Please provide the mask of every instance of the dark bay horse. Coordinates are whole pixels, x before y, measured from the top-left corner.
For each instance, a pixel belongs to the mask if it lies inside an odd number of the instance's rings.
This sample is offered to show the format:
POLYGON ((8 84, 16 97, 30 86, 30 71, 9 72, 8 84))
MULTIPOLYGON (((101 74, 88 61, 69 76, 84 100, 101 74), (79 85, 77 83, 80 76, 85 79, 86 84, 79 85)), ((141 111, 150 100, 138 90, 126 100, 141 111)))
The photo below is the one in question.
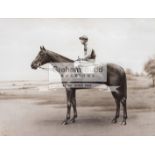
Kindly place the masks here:
MULTIPOLYGON (((123 119, 122 124, 126 126, 127 112, 126 102, 127 98, 127 86, 126 75, 123 68, 115 64, 108 63, 107 66, 107 79, 106 81, 100 82, 100 84, 104 84, 108 86, 108 87, 117 86, 117 91, 112 91, 114 90, 110 89, 113 97, 114 97, 116 104, 116 113, 112 121, 114 123, 116 123, 118 118, 119 118, 120 112, 120 104, 122 104, 123 108, 123 119)), ((56 66, 58 62, 60 64, 58 65, 63 65, 63 63, 70 63, 73 67, 74 65, 74 61, 70 59, 56 53, 48 50, 43 46, 39 48, 41 49, 40 50, 34 61, 33 61, 31 65, 32 69, 36 69, 41 66, 47 63, 55 63, 54 68, 61 74, 57 69, 56 66)), ((67 112, 65 120, 64 119, 63 124, 67 124, 70 122, 75 122, 76 117, 77 119, 76 100, 76 90, 78 89, 82 89, 84 88, 68 87, 69 82, 70 84, 71 82, 72 81, 65 82, 64 83, 62 79, 62 83, 66 90, 67 102, 67 112), (74 114, 72 118, 70 118, 71 108, 72 106, 74 114)))

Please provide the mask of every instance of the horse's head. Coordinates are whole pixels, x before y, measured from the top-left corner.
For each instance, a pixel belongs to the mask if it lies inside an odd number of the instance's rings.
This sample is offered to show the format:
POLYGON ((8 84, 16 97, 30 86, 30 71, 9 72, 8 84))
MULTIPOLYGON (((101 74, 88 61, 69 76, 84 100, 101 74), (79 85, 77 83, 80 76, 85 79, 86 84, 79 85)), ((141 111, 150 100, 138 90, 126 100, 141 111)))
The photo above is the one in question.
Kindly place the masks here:
POLYGON ((32 70, 33 69, 36 69, 41 66, 49 62, 50 62, 50 58, 47 51, 44 46, 41 47, 40 45, 40 50, 38 54, 34 60, 33 61, 31 65, 32 70))

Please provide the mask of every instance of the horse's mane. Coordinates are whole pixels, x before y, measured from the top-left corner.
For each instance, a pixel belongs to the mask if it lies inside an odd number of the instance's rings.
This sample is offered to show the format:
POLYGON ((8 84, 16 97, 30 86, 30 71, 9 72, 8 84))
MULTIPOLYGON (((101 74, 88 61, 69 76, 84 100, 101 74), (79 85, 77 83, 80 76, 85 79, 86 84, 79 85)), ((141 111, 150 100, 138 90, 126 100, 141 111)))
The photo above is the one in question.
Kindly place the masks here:
POLYGON ((48 56, 52 56, 50 57, 54 60, 52 61, 59 62, 74 62, 74 60, 68 58, 59 54, 49 50, 46 50, 46 52, 50 55, 48 56))

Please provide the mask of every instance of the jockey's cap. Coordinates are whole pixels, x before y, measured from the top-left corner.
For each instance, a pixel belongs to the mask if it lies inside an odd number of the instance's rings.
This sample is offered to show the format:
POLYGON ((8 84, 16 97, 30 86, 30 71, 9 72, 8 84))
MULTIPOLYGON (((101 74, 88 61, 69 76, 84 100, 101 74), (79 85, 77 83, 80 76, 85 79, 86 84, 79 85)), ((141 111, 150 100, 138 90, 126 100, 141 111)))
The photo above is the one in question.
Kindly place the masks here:
POLYGON ((82 36, 78 38, 81 40, 85 40, 88 41, 88 37, 85 35, 82 36))

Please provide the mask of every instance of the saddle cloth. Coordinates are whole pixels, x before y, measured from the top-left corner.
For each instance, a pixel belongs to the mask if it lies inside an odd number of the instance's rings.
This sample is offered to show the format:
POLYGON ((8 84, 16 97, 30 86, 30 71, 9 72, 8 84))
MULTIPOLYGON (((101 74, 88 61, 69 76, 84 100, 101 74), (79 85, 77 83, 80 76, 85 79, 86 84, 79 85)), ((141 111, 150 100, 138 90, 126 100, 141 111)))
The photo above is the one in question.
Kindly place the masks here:
POLYGON ((94 73, 94 69, 96 65, 95 65, 93 61, 85 61, 81 60, 83 61, 75 61, 74 64, 75 69, 76 68, 80 68, 81 72, 84 74, 93 74, 94 73))

